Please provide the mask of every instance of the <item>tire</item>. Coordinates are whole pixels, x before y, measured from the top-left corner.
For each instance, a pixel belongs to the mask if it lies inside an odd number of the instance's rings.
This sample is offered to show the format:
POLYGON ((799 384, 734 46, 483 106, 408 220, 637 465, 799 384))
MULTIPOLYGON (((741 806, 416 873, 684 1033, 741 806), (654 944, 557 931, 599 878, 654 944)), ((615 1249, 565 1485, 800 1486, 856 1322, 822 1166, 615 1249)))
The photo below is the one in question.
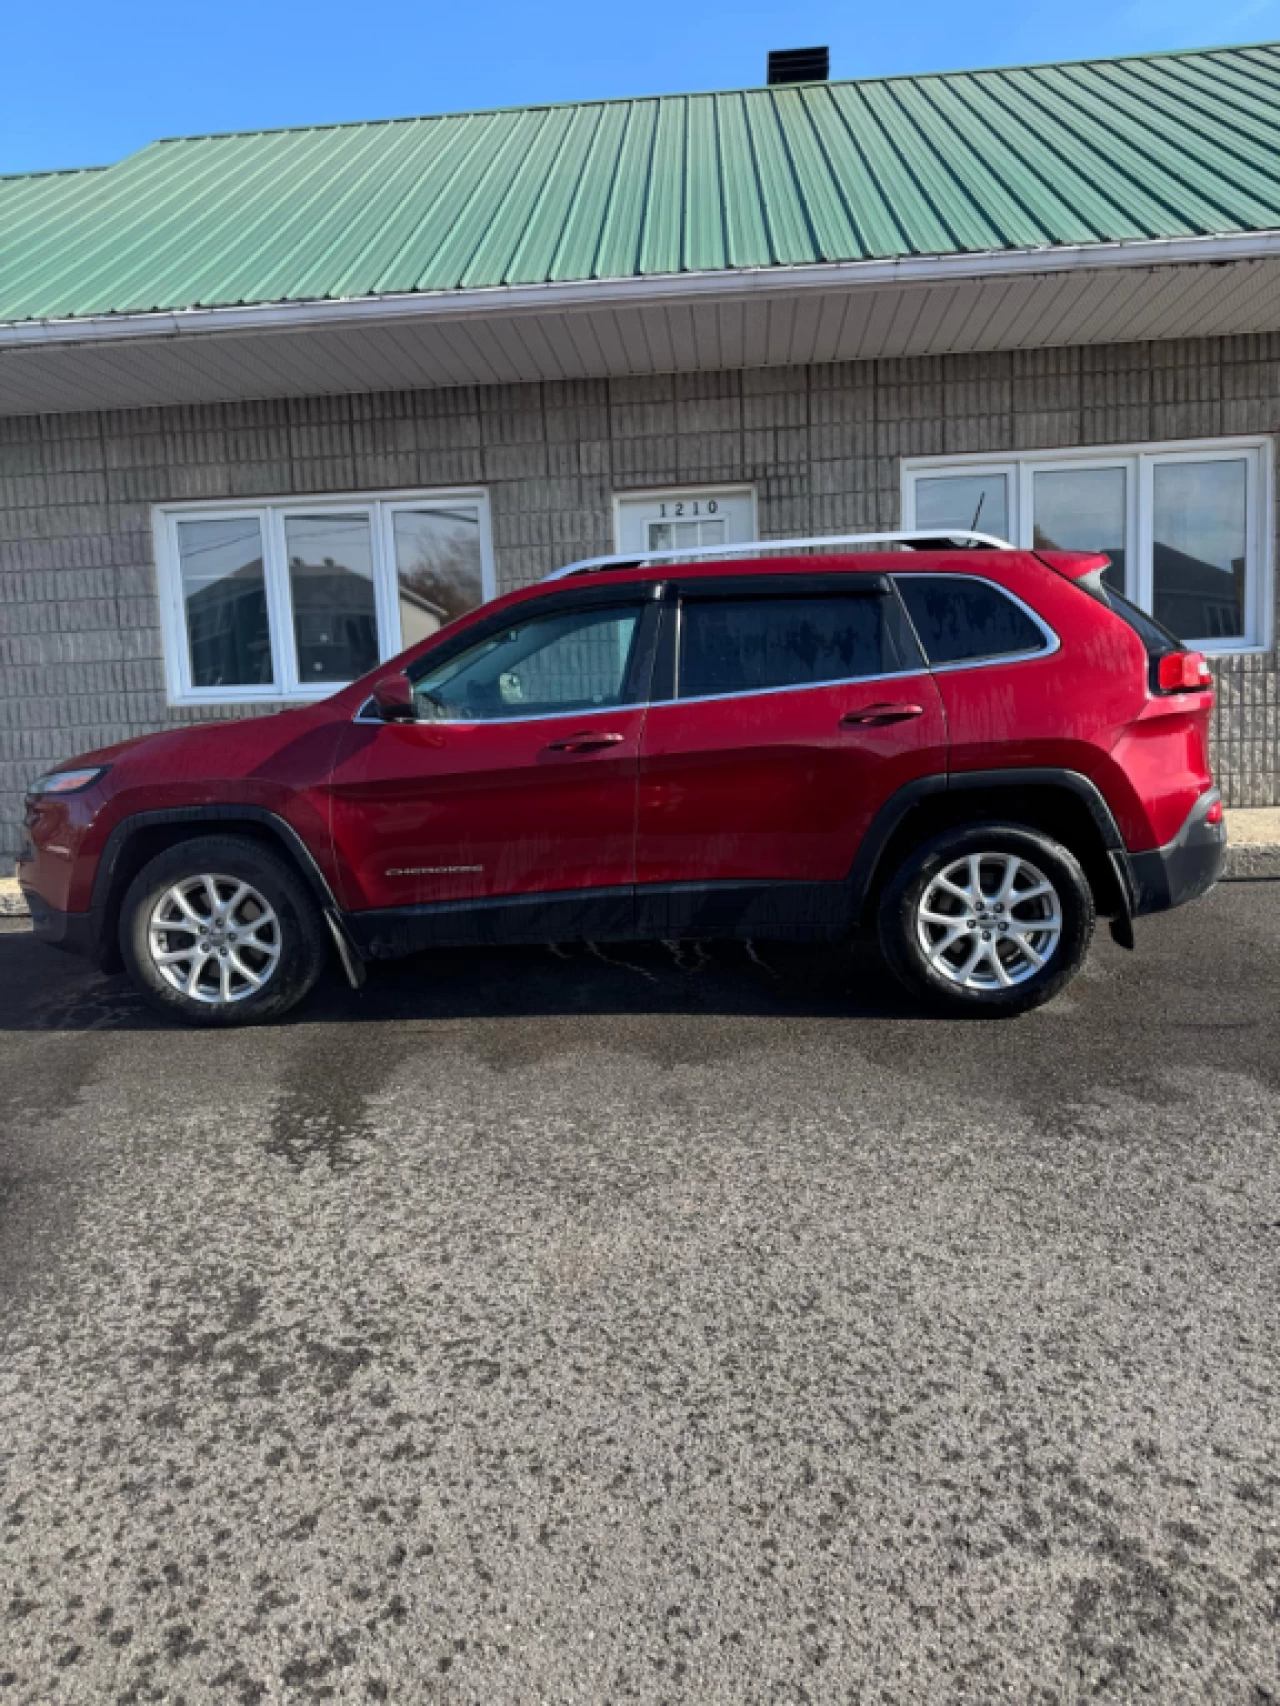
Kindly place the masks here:
POLYGON ((1071 850, 1039 831, 996 821, 962 826, 942 833, 910 852, 884 888, 878 923, 880 946, 892 971, 909 990, 950 1015, 1013 1016, 1049 1002, 1076 974, 1089 949, 1096 918, 1092 888, 1071 850), (972 886, 975 860, 979 887, 972 886))
POLYGON ((301 878, 284 858, 247 837, 210 835, 181 842, 157 855, 139 872, 128 889, 120 914, 119 939, 125 967, 137 988, 153 1006, 196 1026, 221 1027, 260 1023, 278 1018, 309 994, 324 967, 327 945, 322 916, 301 878))

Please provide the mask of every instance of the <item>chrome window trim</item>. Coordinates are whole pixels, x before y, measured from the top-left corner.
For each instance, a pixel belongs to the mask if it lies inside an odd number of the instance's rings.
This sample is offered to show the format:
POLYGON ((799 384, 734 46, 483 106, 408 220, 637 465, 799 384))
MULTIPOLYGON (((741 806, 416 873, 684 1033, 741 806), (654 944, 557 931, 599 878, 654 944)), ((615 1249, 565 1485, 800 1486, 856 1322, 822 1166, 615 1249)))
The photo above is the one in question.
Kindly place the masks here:
POLYGON ((897 671, 790 684, 776 687, 749 689, 731 693, 669 698, 650 701, 650 708, 672 705, 689 705, 741 699, 752 699, 786 693, 812 691, 923 676, 930 673, 928 666, 923 663, 915 668, 897 671))
POLYGON ((923 569, 919 574, 906 575, 889 572, 898 592, 903 611, 932 674, 951 673, 961 670, 990 667, 1001 664, 1031 661, 1053 655, 1061 649, 1062 643, 1059 635, 1026 601, 1006 587, 985 576, 923 569), (928 651, 913 622, 905 599, 901 597, 901 582, 927 579, 949 581, 966 580, 988 587, 1010 601, 1028 617, 1044 638, 1045 644, 1038 649, 994 654, 942 664, 934 664, 928 660, 928 651))
MULTIPOLYGON (((553 712, 536 713, 525 716, 493 718, 463 718, 453 719, 442 717, 404 719, 399 726, 418 726, 426 728, 455 727, 485 727, 596 716, 647 709, 652 702, 645 700, 613 702, 589 709, 574 708, 553 712)), ((366 700, 352 720, 357 723, 383 724, 383 718, 363 715, 373 700, 366 700)))
MULTIPOLYGON (((540 713, 524 717, 469 719, 433 718, 420 720, 423 727, 477 727, 504 724, 538 722, 567 717, 601 715, 612 712, 654 709, 672 705, 689 705, 818 690, 924 676, 931 673, 924 663, 916 667, 898 671, 791 684, 777 687, 752 689, 732 693, 635 701, 602 706, 595 710, 540 713)), ((354 718, 354 722, 381 724, 382 718, 363 715, 373 700, 368 699, 354 718)))
MULTIPOLYGON (((919 666, 902 670, 712 695, 655 699, 602 706, 595 710, 540 713, 524 717, 473 719, 434 718, 422 722, 423 727, 493 726, 547 721, 576 715, 589 716, 615 711, 658 708, 662 706, 703 704, 895 680, 1033 661, 1055 655, 1063 646, 1059 634, 1024 600, 1011 590, 985 576, 922 570, 918 575, 904 576, 890 572, 896 593, 901 579, 969 580, 988 587, 1010 601, 1028 617, 1044 638, 1044 645, 1033 651, 1010 652, 936 665, 929 663, 927 651, 898 592, 901 608, 921 651, 922 662, 919 666)), ((382 718, 364 715, 372 701, 367 699, 353 718, 353 722, 382 724, 382 718)))

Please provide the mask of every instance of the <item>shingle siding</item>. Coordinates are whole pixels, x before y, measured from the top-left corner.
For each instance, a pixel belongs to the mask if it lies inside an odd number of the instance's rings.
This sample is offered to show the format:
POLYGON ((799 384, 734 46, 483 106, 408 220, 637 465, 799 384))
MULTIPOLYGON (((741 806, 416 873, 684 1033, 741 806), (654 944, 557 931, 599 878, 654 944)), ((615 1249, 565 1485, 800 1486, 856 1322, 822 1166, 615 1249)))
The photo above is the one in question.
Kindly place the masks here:
MULTIPOLYGON (((1280 431, 1280 334, 1236 338, 748 371, 0 419, 0 870, 9 869, 18 845, 21 790, 30 777, 60 758, 167 725, 248 711, 167 707, 153 555, 151 504, 180 498, 276 495, 481 484, 490 490, 499 588, 532 582, 572 558, 612 550, 612 498, 616 492, 667 484, 750 482, 757 487, 762 534, 773 537, 893 526, 899 519, 900 457, 1280 431)), ((1214 761, 1228 801, 1245 806, 1280 802, 1280 684, 1275 654, 1223 659, 1214 761)))

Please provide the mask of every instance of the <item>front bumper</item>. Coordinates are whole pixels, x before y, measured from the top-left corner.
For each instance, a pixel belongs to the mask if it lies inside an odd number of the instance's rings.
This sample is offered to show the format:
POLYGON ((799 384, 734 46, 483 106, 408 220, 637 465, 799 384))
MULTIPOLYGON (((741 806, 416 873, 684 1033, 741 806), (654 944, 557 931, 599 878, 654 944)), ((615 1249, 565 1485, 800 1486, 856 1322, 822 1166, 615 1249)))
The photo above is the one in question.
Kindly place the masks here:
POLYGON ((89 958, 96 954, 91 914, 66 912, 50 906, 35 890, 24 888, 23 893, 29 908, 35 938, 51 946, 89 958))
POLYGON ((1226 858, 1227 834, 1225 822, 1206 823, 1207 812, 1221 799, 1218 789, 1211 789, 1199 798, 1175 840, 1155 850, 1128 854, 1133 916, 1168 910, 1198 898, 1211 890, 1220 877, 1226 858))

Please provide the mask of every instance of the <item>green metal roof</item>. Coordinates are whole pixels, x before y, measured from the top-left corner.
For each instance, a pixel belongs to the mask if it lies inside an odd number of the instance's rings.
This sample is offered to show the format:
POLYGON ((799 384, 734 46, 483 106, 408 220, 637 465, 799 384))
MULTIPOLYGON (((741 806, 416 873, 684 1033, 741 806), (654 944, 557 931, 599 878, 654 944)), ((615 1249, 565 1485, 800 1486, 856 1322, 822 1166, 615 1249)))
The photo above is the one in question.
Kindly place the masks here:
POLYGON ((0 180, 0 322, 755 268, 1280 229, 1280 45, 1266 45, 1111 60, 542 107, 160 141, 106 169, 0 180))

